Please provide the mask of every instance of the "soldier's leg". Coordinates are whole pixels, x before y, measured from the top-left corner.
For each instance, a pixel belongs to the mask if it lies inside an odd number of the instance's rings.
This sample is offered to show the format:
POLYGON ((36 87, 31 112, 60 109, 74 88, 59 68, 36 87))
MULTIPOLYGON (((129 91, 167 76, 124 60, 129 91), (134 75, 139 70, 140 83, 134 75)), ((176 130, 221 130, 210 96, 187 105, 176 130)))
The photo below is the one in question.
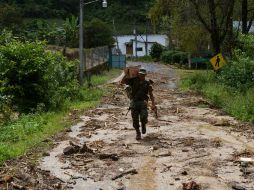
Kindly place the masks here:
POLYGON ((141 135, 140 131, 139 127, 140 129, 139 120, 140 110, 135 109, 131 109, 131 113, 133 122, 133 126, 136 131, 136 139, 139 140, 141 139, 141 135))
POLYGON ((141 110, 140 117, 140 119, 142 127, 142 134, 145 134, 146 132, 146 125, 148 121, 148 111, 147 107, 143 107, 141 110))

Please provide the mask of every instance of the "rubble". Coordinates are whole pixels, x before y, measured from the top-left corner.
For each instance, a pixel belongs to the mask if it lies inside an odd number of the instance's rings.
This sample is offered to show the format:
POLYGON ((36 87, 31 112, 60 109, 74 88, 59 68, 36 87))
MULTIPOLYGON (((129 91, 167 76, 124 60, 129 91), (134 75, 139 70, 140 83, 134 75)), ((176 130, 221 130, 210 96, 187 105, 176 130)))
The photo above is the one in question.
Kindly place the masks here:
POLYGON ((70 155, 78 153, 86 153, 86 152, 90 153, 94 153, 92 149, 89 148, 86 144, 82 145, 82 147, 76 144, 71 141, 70 140, 70 145, 72 145, 67 147, 63 150, 63 154, 66 155, 70 155))
POLYGON ((106 159, 112 159, 114 161, 118 161, 119 160, 119 156, 116 154, 99 154, 99 159, 103 159, 101 160, 106 159))
MULTIPOLYGON (((135 131, 132 126, 131 115, 125 116, 129 102, 121 86, 114 86, 111 93, 104 96, 100 107, 84 111, 73 111, 69 116, 75 123, 80 121, 80 126, 76 125, 51 139, 53 149, 40 151, 38 155, 43 155, 42 161, 27 154, 23 157, 12 161, 0 168, 0 176, 14 175, 13 179, 9 181, 22 188, 45 189, 53 190, 82 189, 153 189, 166 187, 173 190, 179 189, 191 190, 204 189, 232 189, 232 180, 237 184, 234 188, 250 190, 253 186, 253 166, 251 160, 239 158, 254 158, 253 151, 250 151, 254 140, 243 134, 250 134, 254 127, 248 126, 249 132, 246 127, 233 127, 229 124, 235 123, 234 119, 220 113, 220 111, 213 108, 209 105, 201 107, 200 103, 201 97, 195 93, 183 92, 166 88, 168 82, 172 76, 167 66, 160 65, 162 74, 151 73, 147 76, 154 81, 154 92, 160 116, 158 121, 149 109, 149 119, 147 127, 148 131, 140 142, 135 141, 135 131), (249 149, 249 153, 235 155, 235 152, 241 152, 245 149, 249 149), (25 175, 17 175, 17 170, 22 171, 25 175), (162 80, 164 84, 162 88, 161 84, 162 80), (229 127, 221 127, 225 124, 229 127), (82 114, 81 121, 79 113, 82 114)), ((0 181, 0 190, 6 183, 2 177, 0 181)))
POLYGON ((115 180, 129 174, 133 175, 138 174, 137 170, 135 169, 131 169, 127 171, 113 177, 112 180, 115 180))
POLYGON ((196 182, 192 181, 191 182, 183 183, 183 190, 200 190, 200 187, 196 182))

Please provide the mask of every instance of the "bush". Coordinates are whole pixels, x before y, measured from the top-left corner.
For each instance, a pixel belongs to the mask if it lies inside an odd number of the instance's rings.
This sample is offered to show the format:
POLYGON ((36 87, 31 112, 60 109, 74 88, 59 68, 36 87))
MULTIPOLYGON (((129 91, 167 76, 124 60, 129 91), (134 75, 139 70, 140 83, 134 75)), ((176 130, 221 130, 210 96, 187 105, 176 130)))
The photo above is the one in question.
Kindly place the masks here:
POLYGON ((237 90, 226 85, 221 82, 218 82, 216 74, 212 73, 202 72, 195 72, 198 74, 191 75, 185 78, 181 82, 181 87, 185 89, 191 89, 195 90, 199 92, 210 100, 213 104, 222 108, 223 110, 239 119, 245 121, 254 122, 254 88, 248 88, 245 92, 241 91, 235 91, 237 90))
POLYGON ((188 57, 187 53, 183 52, 175 52, 173 55, 173 63, 178 63, 182 64, 187 62, 188 61, 188 57))
POLYGON ((1 96, 11 97, 11 105, 15 106, 15 110, 27 112, 35 110, 39 107, 46 110, 56 108, 62 105, 65 99, 67 98, 71 99, 79 95, 79 86, 76 77, 76 62, 67 62, 65 58, 60 54, 56 54, 46 51, 46 45, 42 42, 29 42, 23 43, 19 41, 13 41, 5 45, 0 45, 0 66, 1 96))
POLYGON ((219 80, 223 83, 239 91, 244 92, 250 88, 254 87, 254 57, 253 53, 254 47, 253 41, 254 43, 254 36, 252 35, 243 35, 239 37, 242 44, 240 49, 238 49, 234 50, 234 52, 233 59, 226 64, 221 71, 219 75, 219 80))
POLYGON ((187 53, 179 51, 168 50, 168 51, 163 52, 161 56, 161 60, 165 63, 168 64, 177 63, 182 64, 187 62, 188 61, 188 57, 187 53))
POLYGON ((172 57, 174 53, 174 51, 170 50, 163 52, 161 56, 161 59, 164 63, 169 64, 173 63, 173 58, 172 57))
POLYGON ((161 45, 157 43, 156 43, 154 44, 153 44, 150 51, 150 55, 155 61, 159 61, 162 53, 164 51, 164 47, 161 45))

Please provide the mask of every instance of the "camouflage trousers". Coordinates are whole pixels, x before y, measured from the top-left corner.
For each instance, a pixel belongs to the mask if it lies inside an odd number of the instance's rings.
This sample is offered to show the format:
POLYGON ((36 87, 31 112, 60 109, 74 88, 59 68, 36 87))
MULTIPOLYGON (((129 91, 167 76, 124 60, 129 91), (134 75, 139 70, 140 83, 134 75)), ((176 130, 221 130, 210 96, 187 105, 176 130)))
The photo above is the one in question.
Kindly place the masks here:
POLYGON ((147 102, 145 101, 131 101, 131 105, 130 106, 131 110, 131 114, 133 122, 133 126, 136 130, 139 129, 140 125, 139 122, 141 122, 141 125, 144 126, 147 124, 148 120, 148 113, 147 102))

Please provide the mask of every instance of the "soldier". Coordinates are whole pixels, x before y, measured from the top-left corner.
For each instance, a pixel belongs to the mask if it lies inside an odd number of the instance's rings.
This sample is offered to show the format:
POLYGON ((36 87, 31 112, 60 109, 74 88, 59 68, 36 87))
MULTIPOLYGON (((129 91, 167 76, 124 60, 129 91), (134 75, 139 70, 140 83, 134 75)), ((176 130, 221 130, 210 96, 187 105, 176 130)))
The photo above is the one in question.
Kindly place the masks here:
POLYGON ((149 96, 152 103, 152 109, 155 111, 156 107, 152 90, 151 82, 146 80, 145 78, 146 74, 147 74, 145 69, 144 68, 140 68, 139 72, 137 77, 128 80, 126 83, 128 85, 126 89, 127 91, 128 96, 131 100, 130 104, 130 108, 133 122, 133 127, 135 128, 136 132, 136 140, 141 140, 141 136, 139 120, 141 122, 142 134, 146 134, 146 125, 148 121, 148 104, 149 96))

